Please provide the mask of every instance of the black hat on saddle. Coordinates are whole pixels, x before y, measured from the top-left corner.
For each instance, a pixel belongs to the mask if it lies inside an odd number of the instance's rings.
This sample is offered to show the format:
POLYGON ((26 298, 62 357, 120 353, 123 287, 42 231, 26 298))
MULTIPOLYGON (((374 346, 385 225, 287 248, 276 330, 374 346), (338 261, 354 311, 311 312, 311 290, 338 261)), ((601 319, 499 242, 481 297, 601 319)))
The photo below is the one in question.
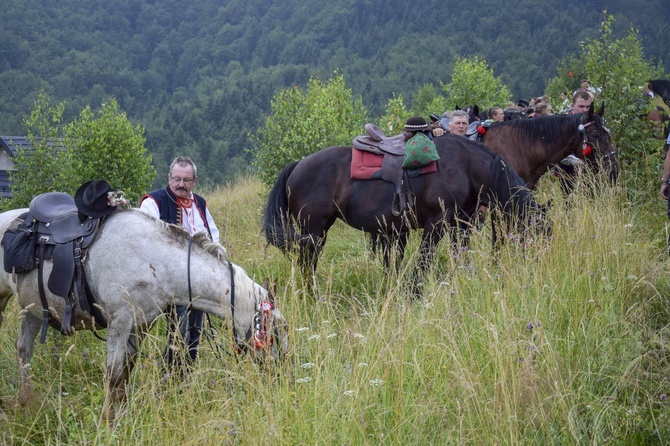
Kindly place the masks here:
POLYGON ((97 218, 106 216, 112 213, 115 208, 109 204, 109 199, 108 194, 113 190, 110 185, 106 180, 93 180, 85 183, 78 189, 74 197, 75 203, 80 213, 90 217, 97 218))
POLYGON ((413 116, 407 120, 404 129, 405 132, 429 131, 430 129, 427 123, 423 117, 419 116, 413 116))

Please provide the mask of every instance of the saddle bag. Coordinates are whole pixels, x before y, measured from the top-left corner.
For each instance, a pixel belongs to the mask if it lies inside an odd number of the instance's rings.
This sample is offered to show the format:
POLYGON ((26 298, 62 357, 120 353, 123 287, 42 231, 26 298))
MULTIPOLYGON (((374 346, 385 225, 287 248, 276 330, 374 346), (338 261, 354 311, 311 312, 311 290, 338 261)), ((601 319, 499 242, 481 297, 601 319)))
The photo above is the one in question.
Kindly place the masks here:
POLYGON ((20 223, 16 228, 10 227, 5 233, 2 239, 1 243, 4 249, 4 255, 3 260, 5 272, 9 273, 14 272, 18 273, 29 272, 35 268, 35 239, 36 235, 34 222, 31 220, 20 223))
POLYGON ((432 140, 422 132, 417 132, 414 136, 407 141, 403 160, 402 167, 406 169, 413 169, 423 167, 440 158, 435 145, 432 140))

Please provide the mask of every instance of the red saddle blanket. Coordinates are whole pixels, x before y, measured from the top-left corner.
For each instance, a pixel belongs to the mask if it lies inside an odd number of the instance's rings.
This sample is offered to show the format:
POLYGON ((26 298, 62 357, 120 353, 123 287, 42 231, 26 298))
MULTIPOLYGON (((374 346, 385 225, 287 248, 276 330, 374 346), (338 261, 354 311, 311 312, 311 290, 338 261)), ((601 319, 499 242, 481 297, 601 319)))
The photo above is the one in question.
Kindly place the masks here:
MULTIPOLYGON (((362 180, 375 179, 380 178, 380 174, 374 175, 376 173, 380 171, 384 155, 374 153, 360 150, 352 147, 351 178, 353 179, 362 180)), ((420 168, 412 169, 415 175, 420 175, 435 172, 437 171, 437 166, 435 160, 429 164, 420 168)))

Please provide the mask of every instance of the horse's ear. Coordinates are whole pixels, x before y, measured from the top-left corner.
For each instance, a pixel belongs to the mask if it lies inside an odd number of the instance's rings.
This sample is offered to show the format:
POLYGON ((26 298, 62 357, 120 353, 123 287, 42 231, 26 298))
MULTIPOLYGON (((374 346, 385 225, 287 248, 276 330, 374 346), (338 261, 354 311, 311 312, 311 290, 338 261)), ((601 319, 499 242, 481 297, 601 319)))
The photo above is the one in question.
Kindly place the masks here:
POLYGON ((598 116, 602 117, 604 116, 605 108, 604 100, 601 104, 601 105, 597 111, 595 112, 598 116))
POLYGON ((262 283, 261 282, 261 287, 269 291, 269 279, 267 278, 266 277, 262 283))
POLYGON ((480 111, 478 105, 475 104, 473 107, 473 112, 474 116, 479 117, 479 115, 480 111))
POLYGON ((593 121, 594 109, 593 101, 589 107, 588 112, 587 110, 584 114, 583 121, 584 124, 589 123, 593 121))
POLYGON ((455 109, 453 110, 460 110, 462 109, 458 106, 455 106, 455 109))

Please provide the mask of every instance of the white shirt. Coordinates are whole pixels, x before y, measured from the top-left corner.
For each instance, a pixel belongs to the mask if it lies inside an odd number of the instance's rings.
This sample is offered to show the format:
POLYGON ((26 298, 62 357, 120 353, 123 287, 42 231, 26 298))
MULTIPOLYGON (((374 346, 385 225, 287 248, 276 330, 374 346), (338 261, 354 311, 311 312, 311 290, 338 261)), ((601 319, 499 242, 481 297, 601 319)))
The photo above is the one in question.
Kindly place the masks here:
MULTIPOLYGON (((180 205, 182 213, 182 226, 192 235, 198 232, 207 232, 207 228, 197 207, 192 193, 191 195, 191 207, 187 208, 180 205)), ((155 218, 160 219, 160 212, 157 203, 153 197, 149 196, 142 201, 139 209, 155 218)), ((213 242, 220 244, 220 238, 219 231, 210 213, 208 208, 205 208, 205 217, 207 221, 213 242)))

